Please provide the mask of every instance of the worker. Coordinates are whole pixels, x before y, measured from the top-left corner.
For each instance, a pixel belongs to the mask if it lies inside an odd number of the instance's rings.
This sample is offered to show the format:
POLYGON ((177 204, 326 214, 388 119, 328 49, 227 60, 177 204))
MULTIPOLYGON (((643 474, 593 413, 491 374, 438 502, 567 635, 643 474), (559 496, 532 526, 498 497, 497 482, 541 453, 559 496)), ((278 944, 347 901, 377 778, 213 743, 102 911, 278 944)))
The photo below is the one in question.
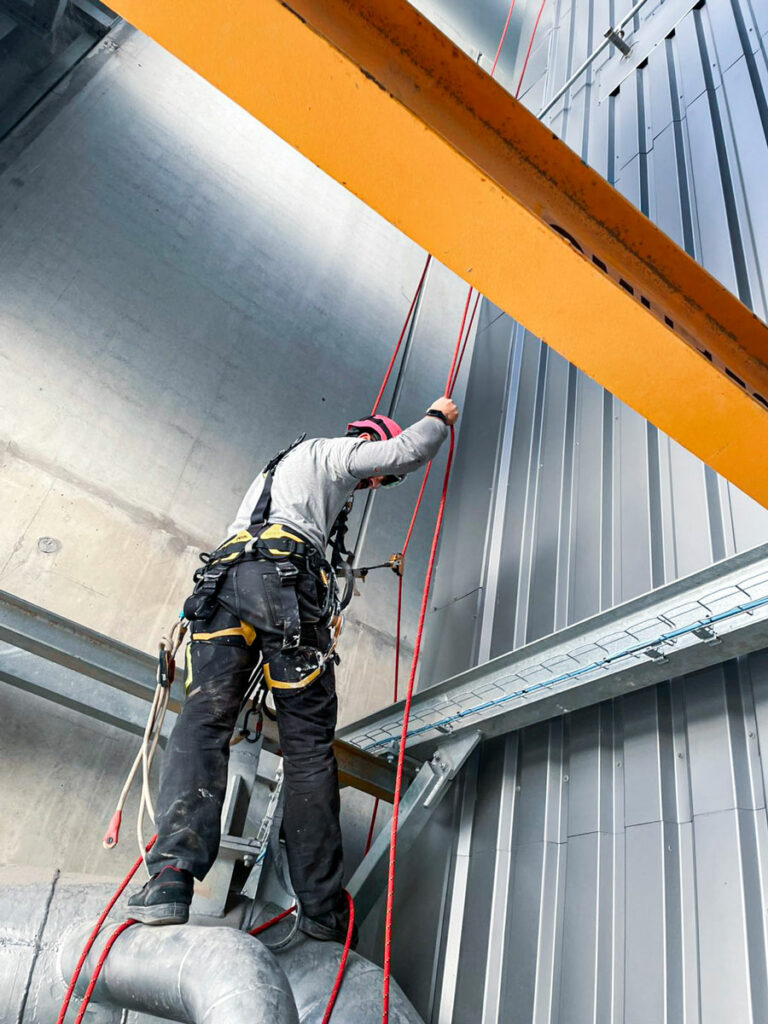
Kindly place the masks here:
POLYGON ((304 440, 276 456, 249 488, 225 541, 196 575, 197 587, 185 604, 184 616, 191 620, 191 639, 186 651, 186 699, 167 746, 156 807, 157 839, 146 860, 152 877, 128 902, 130 916, 146 925, 179 924, 188 921, 194 877, 202 881, 217 857, 231 735, 253 672, 262 657, 264 677, 274 699, 284 767, 284 809, 282 826, 291 881, 301 908, 299 928, 316 939, 345 941, 349 909, 344 893, 337 768, 332 749, 337 713, 333 652, 327 596, 332 581, 324 553, 336 520, 355 490, 393 484, 434 457, 459 415, 452 400, 442 396, 431 405, 425 416, 404 431, 388 417, 373 415, 350 423, 345 437, 304 440))

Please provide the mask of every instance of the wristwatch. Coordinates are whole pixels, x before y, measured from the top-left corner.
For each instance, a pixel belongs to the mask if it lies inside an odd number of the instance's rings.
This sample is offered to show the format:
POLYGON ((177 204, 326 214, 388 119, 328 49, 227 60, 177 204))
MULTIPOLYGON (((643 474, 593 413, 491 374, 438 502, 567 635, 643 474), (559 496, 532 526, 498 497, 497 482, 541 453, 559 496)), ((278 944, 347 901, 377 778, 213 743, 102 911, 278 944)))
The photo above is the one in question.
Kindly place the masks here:
POLYGON ((426 416, 430 416, 441 420, 446 426, 450 426, 445 415, 440 409, 431 408, 426 411, 426 416))

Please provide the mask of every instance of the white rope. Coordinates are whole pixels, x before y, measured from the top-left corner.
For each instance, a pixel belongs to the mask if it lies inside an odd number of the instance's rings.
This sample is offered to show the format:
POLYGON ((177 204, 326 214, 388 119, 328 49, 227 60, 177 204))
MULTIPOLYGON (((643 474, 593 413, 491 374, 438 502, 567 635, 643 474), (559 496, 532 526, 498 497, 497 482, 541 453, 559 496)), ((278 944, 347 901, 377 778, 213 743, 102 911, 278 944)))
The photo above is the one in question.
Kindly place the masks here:
MULTIPOLYGON (((158 666, 158 683, 156 687, 139 749, 121 791, 116 808, 103 844, 106 849, 112 849, 117 845, 122 812, 131 788, 141 767, 142 784, 136 826, 137 839, 142 858, 146 867, 146 846, 143 836, 144 817, 147 812, 154 824, 155 814, 151 793, 150 777, 152 764, 158 747, 164 720, 170 700, 170 685, 165 686, 160 683, 160 670, 158 666)), ((183 620, 177 620, 168 637, 163 637, 160 646, 160 654, 167 652, 168 662, 172 665, 186 633, 186 626, 183 620)))

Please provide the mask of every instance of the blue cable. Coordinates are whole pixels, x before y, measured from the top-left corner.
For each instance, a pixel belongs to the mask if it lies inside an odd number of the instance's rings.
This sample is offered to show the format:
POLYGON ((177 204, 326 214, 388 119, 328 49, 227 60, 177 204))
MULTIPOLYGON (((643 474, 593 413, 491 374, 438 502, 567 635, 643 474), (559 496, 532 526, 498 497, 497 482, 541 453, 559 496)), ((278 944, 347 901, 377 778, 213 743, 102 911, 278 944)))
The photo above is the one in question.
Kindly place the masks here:
MULTIPOLYGON (((676 629, 660 635, 656 639, 639 643, 602 659, 567 673, 562 674, 545 681, 482 703, 455 713, 437 722, 427 724, 407 732, 406 739, 428 731, 442 728, 464 718, 503 704, 509 701, 577 677, 639 652, 674 640, 682 636, 740 614, 748 613, 757 608, 768 604, 768 596, 766 596, 698 621, 693 625, 676 629)), ((386 739, 374 742, 362 749, 370 750, 391 742, 391 736, 386 739)))

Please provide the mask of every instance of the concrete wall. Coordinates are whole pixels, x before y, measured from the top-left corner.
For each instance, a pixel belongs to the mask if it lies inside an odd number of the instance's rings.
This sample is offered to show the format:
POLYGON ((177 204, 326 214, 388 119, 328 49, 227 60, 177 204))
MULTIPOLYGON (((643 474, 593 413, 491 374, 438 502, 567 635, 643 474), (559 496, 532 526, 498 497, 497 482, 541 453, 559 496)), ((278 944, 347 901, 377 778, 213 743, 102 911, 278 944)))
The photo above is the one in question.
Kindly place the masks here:
MULTIPOLYGON (((219 541, 244 491, 268 457, 303 429, 311 435, 342 433, 349 418, 369 411, 423 265, 423 252, 196 75, 128 26, 113 32, 0 148, 0 504, 0 587, 142 649, 152 650, 186 594, 198 553, 219 541)), ((98 842, 134 742, 3 688, 0 721, 3 819, 15 827, 0 830, 0 860, 53 865, 68 870, 108 870, 86 850, 98 842), (36 822, 42 817, 60 831, 60 843, 38 843, 36 822), (78 813, 70 814, 72 793, 88 794, 78 813)), ((366 582, 350 613, 339 678, 343 718, 355 717, 390 699, 395 577, 383 572, 366 582)), ((418 417, 443 386, 464 294, 463 284, 438 265, 431 271, 398 415, 406 421, 418 417)), ((378 498, 363 560, 380 561, 400 548, 418 486, 415 481, 378 498)), ((432 495, 413 544, 406 589, 405 650, 408 654, 436 495, 432 495)))

